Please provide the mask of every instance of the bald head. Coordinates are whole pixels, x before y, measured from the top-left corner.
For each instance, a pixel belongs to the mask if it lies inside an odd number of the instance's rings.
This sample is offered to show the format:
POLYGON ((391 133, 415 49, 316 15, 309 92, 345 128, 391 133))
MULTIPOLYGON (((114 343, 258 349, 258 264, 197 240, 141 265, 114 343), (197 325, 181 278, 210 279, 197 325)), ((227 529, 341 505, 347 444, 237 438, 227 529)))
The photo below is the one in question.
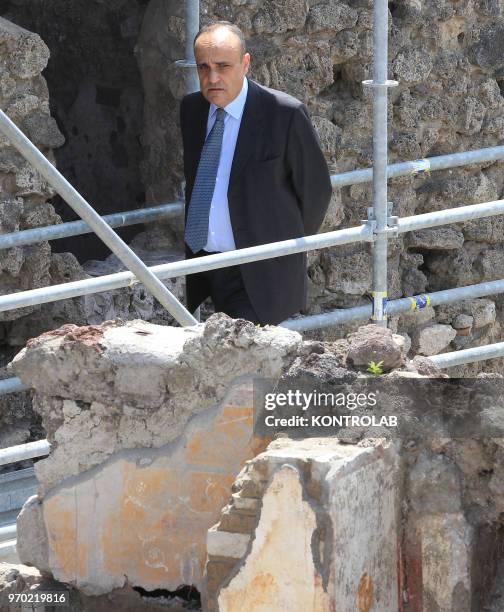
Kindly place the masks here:
POLYGON ((242 56, 246 53, 246 41, 243 33, 239 27, 227 21, 218 21, 202 27, 195 37, 193 45, 196 47, 196 42, 200 36, 206 33, 221 30, 233 34, 237 40, 242 56))

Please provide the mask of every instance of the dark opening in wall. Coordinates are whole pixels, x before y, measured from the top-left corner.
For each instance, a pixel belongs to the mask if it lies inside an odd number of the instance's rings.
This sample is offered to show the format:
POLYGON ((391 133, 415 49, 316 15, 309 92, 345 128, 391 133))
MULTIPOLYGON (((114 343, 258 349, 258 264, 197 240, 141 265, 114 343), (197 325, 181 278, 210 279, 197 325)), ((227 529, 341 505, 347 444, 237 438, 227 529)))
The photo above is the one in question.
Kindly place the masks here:
MULTIPOLYGON (((110 0, 103 2, 96 0, 0 0, 0 15, 33 32, 38 33, 50 49, 51 57, 44 73, 50 93, 51 112, 66 140, 65 144, 54 152, 59 170, 101 215, 140 208, 144 205, 145 195, 140 176, 141 135, 143 107, 142 83, 134 53, 134 49, 148 0, 110 0)), ((93 234, 52 241, 52 250, 58 252, 72 251, 80 261, 106 257, 111 251, 93 234)), ((77 219, 75 213, 57 195, 52 202, 64 221, 77 219)), ((118 234, 129 241, 142 227, 138 225, 119 230, 118 234)))
POLYGON ((148 591, 141 587, 134 587, 132 588, 143 597, 149 599, 162 599, 164 603, 174 604, 178 604, 178 609, 182 608, 185 610, 201 610, 201 596, 198 590, 194 587, 190 585, 183 585, 175 591, 169 591, 165 589, 157 589, 152 591, 148 591))

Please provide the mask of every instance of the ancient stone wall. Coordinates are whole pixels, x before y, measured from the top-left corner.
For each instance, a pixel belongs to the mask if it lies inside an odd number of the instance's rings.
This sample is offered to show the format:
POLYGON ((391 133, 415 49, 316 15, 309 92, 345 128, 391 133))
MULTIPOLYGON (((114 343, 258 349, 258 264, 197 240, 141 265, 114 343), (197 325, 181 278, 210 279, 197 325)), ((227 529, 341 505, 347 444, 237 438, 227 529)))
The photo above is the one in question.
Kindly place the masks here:
MULTIPOLYGON (((51 51, 39 35, 0 17, 0 105, 7 114, 63 173, 92 203, 101 214, 135 207, 144 203, 139 184, 138 152, 140 147, 134 128, 141 118, 141 86, 136 87, 134 75, 138 75, 132 49, 129 61, 129 78, 122 78, 127 46, 132 46, 142 13, 123 17, 121 31, 123 46, 118 48, 107 28, 114 30, 101 5, 102 13, 94 12, 85 23, 79 18, 90 11, 86 2, 78 6, 17 2, 1 4, 0 11, 18 22, 28 22, 46 35, 54 51, 52 65, 47 69, 51 51), (53 85, 51 108, 44 70, 53 85), (101 56, 99 62, 93 54, 98 47, 103 56, 115 57, 114 63, 101 56), (91 29, 99 39, 98 24, 102 25, 101 44, 88 34, 91 29), (113 89, 107 79, 108 72, 114 73, 117 87, 113 89), (54 152, 67 143, 56 161, 54 152), (52 21, 57 21, 57 27, 48 34, 52 21), (79 30, 73 38, 72 28, 79 30), (115 99, 118 107, 111 110, 115 99), (87 188, 92 183, 94 191, 87 188)), ((82 325, 102 322, 116 317, 149 319, 163 312, 143 287, 135 286, 121 290, 0 313, 1 378, 10 377, 3 367, 14 355, 12 347, 23 346, 29 338, 69 322, 82 325)), ((73 253, 52 251, 59 246, 55 243, 42 242, 32 245, 0 250, 0 294, 6 294, 84 279, 125 269, 113 255, 104 262, 90 261, 84 271, 73 253)), ((52 202, 55 192, 5 138, 0 138, 0 234, 61 223, 52 202)), ((33 415, 27 393, 0 398, 0 448, 42 437, 38 418, 33 415)), ((149 265, 166 261, 169 256, 164 249, 162 259, 150 250, 159 244, 150 236, 147 245, 141 235, 135 242, 135 249, 149 265)), ((180 298, 183 294, 182 280, 168 282, 180 298)), ((73 238, 68 242, 75 253, 80 252, 73 238)), ((108 8, 118 15, 120 2, 108 8)), ((86 259, 92 259, 93 253, 88 249, 86 259)))
MULTIPOLYGON (((0 33, 2 57, 1 86, 1 104, 11 119, 21 126, 35 144, 54 162, 52 148, 59 147, 64 143, 64 139, 49 111, 49 95, 45 79, 40 75, 49 58, 49 51, 38 35, 24 30, 1 18, 0 23, 0 33)), ((0 220, 2 233, 11 232, 60 222, 53 208, 46 200, 54 194, 51 188, 11 146, 6 139, 1 138, 1 209, 0 220)), ((47 242, 24 247, 15 247, 1 252, 0 290, 2 294, 45 286, 58 274, 50 268, 57 262, 52 258, 50 248, 47 242)), ((15 311, 1 313, 0 321, 10 321, 34 311, 37 307, 27 307, 22 313, 15 311)))
MULTIPOLYGON (((45 80, 41 75, 48 62, 49 50, 39 36, 0 18, 0 105, 12 120, 19 125, 37 146, 54 162, 53 148, 61 147, 65 140, 49 110, 49 94, 45 80)), ((60 219, 47 199, 54 195, 53 190, 10 145, 6 138, 0 137, 0 233, 7 233, 59 223, 60 219)), ((53 255, 48 242, 0 250, 0 295, 41 287, 53 283, 64 282, 67 271, 76 263, 71 255, 53 255)), ((3 447, 27 441, 31 435, 30 429, 35 423, 27 394, 19 394, 9 400, 1 402, 0 418, 1 430, 0 439, 3 447)), ((0 313, 0 335, 2 344, 7 342, 15 320, 21 319, 27 321, 40 307, 34 306, 21 309, 0 313)), ((2 355, 2 366, 7 361, 2 355)), ((2 371, 2 378, 9 376, 2 371)))
MULTIPOLYGON (((430 383, 423 374, 443 380, 441 372, 425 358, 406 359, 404 341, 390 331, 370 324, 334 343, 303 341, 298 333, 274 327, 261 328, 217 314, 200 326, 182 329, 136 321, 82 327, 66 326, 32 340, 13 362, 14 372, 35 389, 35 404, 51 444, 50 455, 36 464, 39 492, 27 501, 18 519, 18 551, 21 561, 75 589, 88 612, 108 601, 117 602, 116 610, 151 609, 139 596, 180 597, 182 585, 193 595, 199 591, 204 611, 235 611, 240 601, 246 609, 330 611, 336 609, 426 611, 479 610, 488 601, 498 564, 504 562, 502 519, 504 515, 501 398, 487 396, 480 417, 492 425, 493 436, 478 437, 478 427, 464 438, 449 437, 443 428, 425 429, 416 414, 410 436, 390 436, 391 431, 353 426, 330 436, 294 439, 284 433, 274 441, 252 430, 253 377, 287 382, 293 390, 301 378, 328 391, 333 381, 345 379, 352 390, 363 380, 368 362, 378 354, 385 355, 383 380, 396 389, 402 380, 430 383)), ((457 419, 483 406, 468 391, 455 405, 457 419)), ((399 419, 408 419, 409 401, 393 405, 399 419)), ((0 586, 0 600, 13 581, 5 579, 7 587, 0 586)), ((430 422, 443 424, 442 413, 430 422)))
MULTIPOLYGON (((390 21, 389 76, 399 81, 399 87, 390 90, 389 121, 390 163, 502 144, 504 136, 502 33, 504 29, 504 7, 498 1, 409 0, 389 3, 390 21)), ((229 2, 209 1, 201 2, 201 22, 227 18, 243 28, 252 57, 251 76, 262 84, 289 92, 306 102, 332 172, 343 172, 372 164, 371 94, 362 88, 361 81, 372 77, 372 2, 366 0, 330 1, 282 0, 233 0, 229 2)), ((154 202, 173 195, 181 178, 181 160, 171 142, 181 146, 177 130, 178 103, 184 92, 182 79, 172 62, 183 56, 184 16, 182 4, 173 1, 150 0, 137 47, 145 89, 144 142, 144 180, 154 202)), ((500 216, 450 227, 421 230, 389 241, 389 297, 393 298, 504 277, 504 268, 500 245, 504 237, 500 216)), ((389 198, 394 204, 395 215, 405 216, 501 198, 504 184, 501 162, 391 180, 389 198)), ((392 320, 391 326, 414 337, 414 348, 424 355, 500 340, 502 312, 500 297, 489 301, 426 309, 419 317, 407 316, 392 320), (488 307, 496 313, 483 324, 474 323, 473 310, 488 307), (446 328, 432 327, 434 318, 446 328)), ((371 259, 369 245, 353 244, 310 254, 310 312, 365 303, 365 295, 371 291, 371 259)), ((372 196, 371 184, 361 184, 335 191, 322 230, 356 226, 366 217, 372 196)), ((461 374, 475 373, 488 364, 458 368, 461 374)), ((325 338, 344 333, 341 329, 324 332, 325 338)))

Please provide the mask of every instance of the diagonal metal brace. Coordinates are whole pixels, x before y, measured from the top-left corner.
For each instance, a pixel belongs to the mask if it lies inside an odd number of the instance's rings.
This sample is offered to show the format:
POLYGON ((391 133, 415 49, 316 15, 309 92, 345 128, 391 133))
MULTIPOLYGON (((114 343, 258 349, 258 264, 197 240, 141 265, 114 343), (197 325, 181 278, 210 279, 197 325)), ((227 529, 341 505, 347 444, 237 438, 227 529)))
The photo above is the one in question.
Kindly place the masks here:
POLYGON ((11 143, 30 163, 108 247, 182 326, 196 325, 198 322, 165 286, 90 205, 10 119, 4 112, 0 109, 0 130, 8 138, 11 143))

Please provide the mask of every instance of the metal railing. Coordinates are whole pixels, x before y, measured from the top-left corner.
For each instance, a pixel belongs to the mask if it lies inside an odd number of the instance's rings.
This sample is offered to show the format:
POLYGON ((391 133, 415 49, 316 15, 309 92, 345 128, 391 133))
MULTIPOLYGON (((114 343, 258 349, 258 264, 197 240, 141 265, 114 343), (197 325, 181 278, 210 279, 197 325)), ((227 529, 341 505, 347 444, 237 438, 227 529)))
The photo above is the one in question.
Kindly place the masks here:
MULTIPOLYGON (((8 559, 18 561, 16 557, 16 539, 17 533, 16 516, 23 506, 27 499, 37 492, 38 484, 33 467, 11 471, 0 475, 0 561, 8 559)), ((10 464, 25 460, 44 456, 49 453, 49 443, 45 440, 21 445, 0 450, 0 465, 10 464)))
MULTIPOLYGON (((472 164, 487 163, 504 160, 504 146, 493 147, 438 156, 393 164, 387 166, 387 178, 392 179, 408 176, 412 178, 428 174, 433 171, 456 168, 472 164)), ((80 235, 92 232, 92 228, 83 221, 70 222, 24 230, 0 235, 0 249, 5 249, 17 246, 23 246, 35 243, 80 235)), ((183 214, 184 205, 181 201, 130 211, 126 211, 103 216, 102 219, 111 227, 121 227, 175 217, 183 214)), ((334 189, 372 181, 373 169, 369 168, 331 175, 331 183, 334 189)))
POLYGON ((429 357, 430 360, 440 368, 446 368, 455 366, 504 356, 504 342, 497 343, 455 351, 450 353, 437 354, 429 357))

